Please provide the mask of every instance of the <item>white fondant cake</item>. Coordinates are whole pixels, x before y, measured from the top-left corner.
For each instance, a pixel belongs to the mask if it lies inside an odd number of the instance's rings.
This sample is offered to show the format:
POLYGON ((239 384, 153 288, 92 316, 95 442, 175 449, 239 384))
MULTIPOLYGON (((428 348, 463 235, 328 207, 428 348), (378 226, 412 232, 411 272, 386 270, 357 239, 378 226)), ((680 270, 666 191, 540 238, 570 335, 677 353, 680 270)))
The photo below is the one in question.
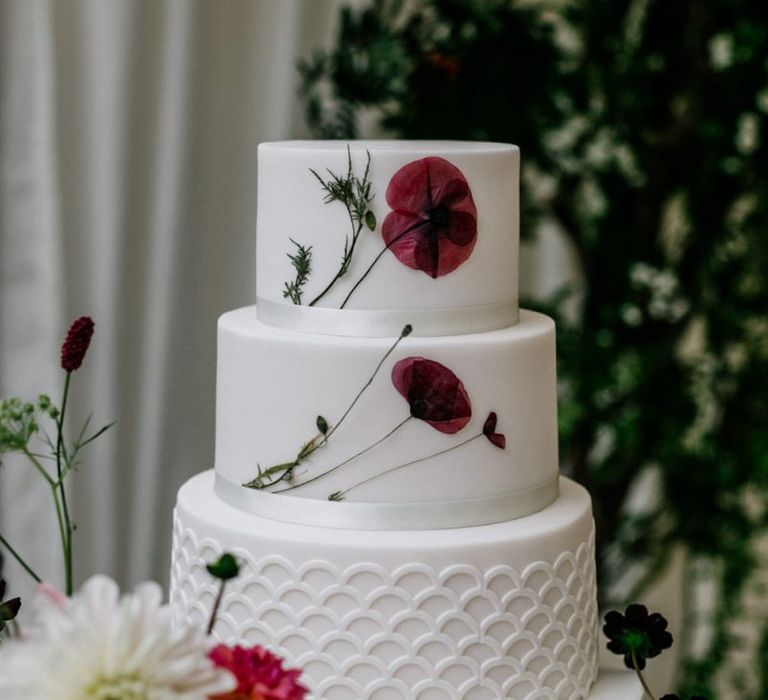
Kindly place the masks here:
POLYGON ((243 562, 241 576, 228 588, 215 634, 224 640, 266 644, 303 669, 314 700, 497 700, 501 698, 571 700, 588 697, 597 672, 597 623, 592 518, 589 497, 580 486, 558 477, 554 323, 544 315, 517 310, 518 151, 513 145, 459 142, 328 142, 267 143, 260 147, 257 252, 257 305, 224 314, 219 324, 215 471, 197 476, 180 489, 175 518, 171 599, 179 618, 202 622, 212 606, 215 588, 203 565, 228 549, 243 562))

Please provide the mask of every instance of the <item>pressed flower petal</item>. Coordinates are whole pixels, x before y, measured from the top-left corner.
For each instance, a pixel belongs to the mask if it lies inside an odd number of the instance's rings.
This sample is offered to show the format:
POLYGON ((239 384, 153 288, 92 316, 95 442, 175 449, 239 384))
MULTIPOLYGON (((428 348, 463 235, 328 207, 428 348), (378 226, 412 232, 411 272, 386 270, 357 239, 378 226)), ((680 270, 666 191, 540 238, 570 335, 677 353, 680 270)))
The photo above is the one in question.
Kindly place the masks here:
POLYGON ((453 372, 440 363, 422 357, 410 357, 399 361, 394 366, 392 372, 392 381, 398 392, 407 400, 412 416, 426 422, 439 431, 448 434, 453 434, 464 428, 471 418, 471 404, 467 393, 463 385, 453 372))
POLYGON ((452 272, 471 255, 477 236, 477 213, 468 184, 460 170, 443 158, 429 157, 405 165, 394 175, 388 187, 386 197, 391 210, 382 224, 382 235, 387 246, 399 261, 409 267, 423 271, 435 278, 452 272))

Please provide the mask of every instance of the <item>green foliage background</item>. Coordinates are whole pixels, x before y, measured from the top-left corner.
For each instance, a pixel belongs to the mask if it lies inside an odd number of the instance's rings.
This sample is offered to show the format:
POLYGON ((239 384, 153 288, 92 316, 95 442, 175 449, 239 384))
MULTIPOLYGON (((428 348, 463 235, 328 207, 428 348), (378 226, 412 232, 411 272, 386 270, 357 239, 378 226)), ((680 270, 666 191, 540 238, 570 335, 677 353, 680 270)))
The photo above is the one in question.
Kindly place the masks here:
POLYGON ((765 541, 768 470, 768 72, 768 3, 752 0, 578 0, 567 2, 489 0, 377 0, 358 10, 343 10, 336 46, 301 65, 308 122, 319 137, 354 138, 362 117, 373 118, 389 132, 404 138, 461 138, 515 142, 523 153, 523 235, 533 235, 543 221, 556 222, 576 250, 584 282, 579 290, 563 288, 553 298, 528 302, 554 316, 559 326, 561 449, 564 469, 589 488, 595 501, 603 582, 617 580, 630 562, 639 562, 652 578, 676 543, 683 543, 692 562, 710 561, 717 577, 718 605, 712 617, 712 637, 704 652, 687 653, 679 690, 717 696, 724 683, 744 698, 768 698, 768 676, 759 668, 768 648, 768 612, 756 616, 743 607, 748 584, 760 575, 757 543, 765 541), (639 512, 626 508, 628 494, 641 477, 659 486, 658 506, 639 512), (748 645, 733 624, 746 615, 761 630, 747 667, 727 667, 748 645), (577 313, 564 313, 575 295, 577 313))

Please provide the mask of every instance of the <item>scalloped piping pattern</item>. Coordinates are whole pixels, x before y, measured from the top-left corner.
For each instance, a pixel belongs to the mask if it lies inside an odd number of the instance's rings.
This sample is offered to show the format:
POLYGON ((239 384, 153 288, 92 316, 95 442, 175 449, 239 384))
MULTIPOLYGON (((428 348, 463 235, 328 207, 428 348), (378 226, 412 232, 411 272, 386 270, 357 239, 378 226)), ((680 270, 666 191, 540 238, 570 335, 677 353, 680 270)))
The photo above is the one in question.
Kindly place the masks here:
MULTIPOLYGON (((257 557, 244 549, 230 549, 244 564, 239 578, 229 584, 214 634, 220 641, 265 645, 283 655, 288 666, 303 668, 302 682, 312 689, 311 700, 578 700, 586 698, 597 674, 597 612, 593 533, 575 552, 564 551, 554 563, 535 561, 520 571, 501 563, 485 570, 461 562, 438 570, 425 563, 405 563, 391 571, 374 562, 363 562, 344 568, 319 558, 298 562, 276 554, 257 557)), ((178 623, 206 624, 218 587, 205 570, 205 563, 218 557, 224 549, 216 539, 186 527, 178 513, 174 515, 171 603, 178 623)))

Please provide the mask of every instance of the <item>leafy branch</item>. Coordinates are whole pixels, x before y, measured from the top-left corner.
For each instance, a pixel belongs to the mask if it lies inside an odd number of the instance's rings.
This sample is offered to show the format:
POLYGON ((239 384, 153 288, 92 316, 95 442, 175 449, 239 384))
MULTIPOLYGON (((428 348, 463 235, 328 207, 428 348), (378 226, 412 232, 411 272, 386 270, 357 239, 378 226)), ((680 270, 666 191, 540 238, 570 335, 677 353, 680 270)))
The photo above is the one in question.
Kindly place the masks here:
POLYGON ((307 247, 297 242, 292 238, 288 240, 296 246, 296 253, 287 255, 296 272, 294 280, 286 282, 283 293, 283 298, 289 298, 294 304, 299 305, 302 301, 303 288, 307 281, 311 272, 312 245, 307 247))
POLYGON ((367 160, 362 179, 354 173, 351 156, 351 151, 348 145, 348 167, 346 175, 339 175, 328 169, 329 178, 325 179, 314 170, 310 170, 320 183, 325 194, 324 203, 340 202, 344 205, 350 222, 351 232, 345 239, 343 252, 339 270, 320 293, 308 303, 312 307, 325 296, 337 282, 347 273, 360 235, 365 227, 374 232, 377 224, 375 216, 370 207, 374 196, 371 190, 371 183, 369 179, 371 159, 370 153, 366 150, 367 160))
MULTIPOLYGON (((78 457, 81 450, 107 431, 113 424, 106 425, 88 435, 91 416, 86 420, 76 439, 68 445, 66 440, 65 419, 73 372, 80 368, 91 341, 94 325, 91 317, 84 316, 74 321, 60 350, 61 366, 66 373, 63 394, 60 407, 55 406, 47 395, 41 395, 34 404, 15 397, 0 400, 0 454, 17 453, 24 456, 48 485, 54 505, 62 547, 66 577, 65 593, 70 596, 73 591, 73 539, 74 527, 70 515, 65 484, 65 477, 78 466, 78 457), (33 439, 42 442, 48 450, 48 455, 32 448, 33 439), (55 431, 52 437, 42 424, 42 420, 54 424, 55 431), (55 473, 45 467, 44 462, 54 462, 55 473)), ((18 552, 0 534, 0 543, 37 582, 39 577, 18 552)))

